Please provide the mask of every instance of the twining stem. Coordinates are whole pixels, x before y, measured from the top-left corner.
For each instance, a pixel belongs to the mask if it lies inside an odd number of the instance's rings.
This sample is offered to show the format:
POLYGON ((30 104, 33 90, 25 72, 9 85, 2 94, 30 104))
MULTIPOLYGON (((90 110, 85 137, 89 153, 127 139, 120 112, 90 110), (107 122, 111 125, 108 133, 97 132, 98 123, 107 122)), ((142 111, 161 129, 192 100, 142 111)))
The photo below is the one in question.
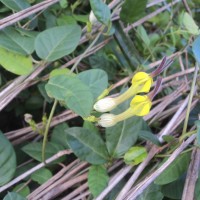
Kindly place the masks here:
POLYGON ((54 100, 54 103, 51 110, 47 123, 45 128, 43 141, 42 150, 42 163, 43 161, 46 165, 45 160, 46 160, 45 157, 45 152, 47 140, 49 129, 51 123, 56 107, 56 106, 58 102, 57 100, 54 100))
POLYGON ((184 134, 180 136, 179 141, 181 144, 184 139, 185 141, 185 138, 197 133, 197 130, 193 130, 195 131, 191 131, 184 134))
POLYGON ((198 62, 195 67, 195 70, 193 79, 191 89, 189 96, 188 104, 186 114, 183 128, 182 133, 183 136, 186 132, 187 130, 187 128, 189 117, 191 106, 194 93, 196 81, 198 72, 198 67, 199 69, 198 62))
MULTIPOLYGON (((43 141, 42 150, 42 162, 46 163, 45 162, 45 152, 47 140, 49 130, 51 121, 52 121, 53 116, 58 102, 55 98, 49 117, 45 129, 43 141)), ((96 37, 84 52, 84 53, 80 55, 80 56, 77 60, 72 67, 70 71, 71 71, 71 73, 74 71, 80 62, 89 51, 95 44, 99 38, 102 32, 99 32, 96 37)), ((102 26, 103 29, 102 30, 106 27, 102 26)))
POLYGON ((84 52, 84 53, 80 55, 80 56, 77 60, 72 67, 70 71, 73 72, 76 68, 80 62, 84 57, 90 50, 95 44, 99 38, 102 33, 103 32, 99 32, 96 37, 84 52))

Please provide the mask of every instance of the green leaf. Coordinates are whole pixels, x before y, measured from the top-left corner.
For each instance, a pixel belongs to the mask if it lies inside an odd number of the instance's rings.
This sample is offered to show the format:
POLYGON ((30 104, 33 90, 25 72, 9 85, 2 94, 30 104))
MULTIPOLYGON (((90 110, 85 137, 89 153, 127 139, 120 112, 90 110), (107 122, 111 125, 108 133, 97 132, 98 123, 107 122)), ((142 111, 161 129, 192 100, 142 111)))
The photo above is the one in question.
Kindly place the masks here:
POLYGON ((125 0, 124 5, 123 3, 122 8, 120 14, 120 19, 125 22, 128 23, 132 23, 144 16, 147 2, 147 0, 125 0))
POLYGON ((141 195, 140 195, 135 199, 138 200, 162 200, 164 196, 163 195, 160 190, 161 190, 160 186, 153 184, 152 184, 144 190, 141 195))
POLYGON ((183 24, 188 31, 190 33, 194 35, 199 35, 200 33, 199 27, 198 27, 192 17, 186 12, 183 14, 183 24))
POLYGON ((68 1, 66 0, 60 0, 59 3, 62 9, 63 8, 67 8, 68 6, 68 1))
POLYGON ((100 165, 94 165, 89 168, 88 179, 88 184, 90 192, 92 193, 94 197, 97 197, 103 190, 108 185, 109 177, 107 173, 107 171, 105 167, 100 165))
POLYGON ((93 12, 95 16, 98 20, 99 21, 104 24, 106 25, 110 25, 109 24, 111 20, 111 14, 110 10, 106 4, 101 0, 90 0, 90 4, 93 12))
POLYGON ((66 142, 67 139, 66 138, 65 129, 69 128, 67 127, 69 126, 65 123, 60 123, 62 124, 57 125, 53 130, 51 137, 51 142, 61 145, 65 148, 69 148, 66 142))
POLYGON ((38 56, 42 59, 44 59, 48 61, 54 61, 73 52, 79 43, 80 38, 81 34, 81 30, 80 26, 74 24, 72 25, 67 25, 58 27, 54 27, 46 30, 42 32, 36 37, 35 44, 35 49, 38 56))
POLYGON ((75 73, 71 73, 71 72, 68 68, 65 68, 61 69, 55 69, 51 71, 49 78, 51 78, 55 76, 61 75, 65 75, 76 76, 76 74, 75 73))
POLYGON ((107 147, 109 152, 112 157, 117 158, 121 157, 128 149, 134 145, 138 138, 138 136, 140 133, 140 131, 145 129, 144 127, 145 123, 143 119, 140 117, 134 117, 130 118, 121 122, 114 126, 106 129, 106 141, 107 147))
POLYGON ((12 145, 9 141, 0 130, 0 186, 1 186, 8 182, 13 178, 16 168, 16 157, 15 152, 12 145))
POLYGON ((31 175, 31 179, 41 185, 47 181, 52 177, 52 175, 51 171, 45 168, 41 168, 43 169, 38 170, 31 175))
POLYGON ((77 23, 74 17, 70 15, 66 15, 64 14, 60 16, 59 16, 56 21, 58 22, 56 23, 60 26, 72 24, 77 24, 77 23))
POLYGON ((135 165, 139 164, 140 163, 145 160, 146 156, 147 158, 147 153, 146 148, 142 147, 135 146, 131 148, 125 153, 124 158, 124 160, 126 164, 135 165))
MULTIPOLYGON (((29 163, 16 169, 15 176, 16 177, 20 176, 21 175, 27 171, 31 169, 36 166, 36 163, 30 162, 32 163, 29 163)), ((28 181, 30 177, 31 176, 27 176, 27 177, 22 180, 28 181)), ((23 152, 22 152, 22 153, 26 154, 23 152)))
POLYGON ((76 20, 81 22, 86 23, 89 21, 89 15, 81 15, 73 14, 73 16, 76 20))
POLYGON ((15 192, 8 192, 8 193, 4 198, 3 200, 26 200, 26 198, 25 198, 19 194, 15 192))
POLYGON ((0 2, 1 2, 6 6, 11 9, 15 11, 19 11, 27 8, 31 6, 30 5, 26 0, 0 0, 0 2))
POLYGON ((200 120, 196 120, 198 121, 195 121, 195 125, 197 126, 197 146, 199 146, 200 148, 200 120))
POLYGON ((147 47, 150 46, 150 40, 144 27, 141 25, 142 26, 138 26, 137 30, 137 34, 138 33, 140 37, 143 41, 147 47))
POLYGON ((97 133, 95 134, 100 134, 99 131, 98 127, 94 125, 96 124, 93 123, 88 121, 84 121, 83 127, 90 130, 92 132, 97 133))
POLYGON ((190 153, 185 153, 183 154, 182 154, 178 157, 162 172, 160 176, 158 176, 154 182, 156 183, 154 184, 162 185, 167 184, 176 180, 187 170, 190 160, 190 153))
POLYGON ((0 46, 12 52, 19 54, 26 55, 30 55, 34 50, 34 43, 35 37, 33 36, 30 37, 20 34, 20 32, 11 27, 7 27, 9 28, 3 29, 0 33, 0 46))
POLYGON ((108 84, 108 77, 105 71, 98 69, 93 69, 89 70, 79 73, 77 77, 90 88, 90 90, 93 95, 94 99, 95 99, 107 88, 108 84))
POLYGON ((198 36, 194 41, 192 45, 192 50, 195 58, 198 63, 200 64, 200 36, 198 36))
POLYGON ((112 80, 115 76, 115 75, 117 72, 116 67, 117 69, 117 66, 115 62, 114 63, 113 59, 110 59, 109 57, 105 52, 105 51, 101 50, 103 51, 99 51, 93 55, 92 54, 89 58, 90 64, 92 68, 96 69, 98 68, 103 70, 107 73, 110 80, 112 80))
POLYGON ((40 93, 43 97, 45 100, 46 101, 49 103, 52 103, 53 100, 47 95, 45 88, 46 83, 44 82, 37 84, 38 89, 40 93))
POLYGON ((2 48, 0 48, 0 64, 7 70, 15 74, 20 75, 24 75, 28 74, 32 71, 33 65, 32 67, 32 62, 31 58, 20 54, 15 54, 17 53, 10 52, 2 48))
MULTIPOLYGON (((42 142, 33 142, 35 143, 31 143, 26 145, 22 148, 23 151, 31 157, 40 162, 42 162, 42 142)), ((57 153, 61 150, 65 149, 60 145, 50 142, 49 141, 46 145, 46 149, 45 153, 46 157, 47 160, 50 156, 51 157, 57 153)))
POLYGON ((156 138, 156 134, 155 136, 152 132, 148 131, 143 130, 145 131, 140 131, 139 137, 145 140, 150 141, 154 144, 158 145, 159 147, 160 143, 157 137, 156 138))
POLYGON ((25 186, 26 183, 22 183, 18 184, 18 185, 14 187, 13 192, 16 192, 20 195, 24 197, 28 196, 30 194, 30 190, 28 186, 25 186))
POLYGON ((162 185, 161 191, 163 194, 165 196, 171 199, 181 199, 183 192, 183 190, 185 182, 185 175, 182 176, 177 180, 165 185, 162 185))
POLYGON ((70 75, 58 75, 60 76, 55 76, 51 78, 45 87, 48 95, 60 101, 64 101, 67 106, 76 113, 83 117, 85 117, 89 116, 93 108, 93 96, 88 87, 81 81, 76 77, 74 77, 70 75))
POLYGON ((107 162, 109 158, 105 143, 104 142, 100 136, 95 133, 94 133, 87 129, 79 127, 74 127, 72 128, 66 129, 65 131, 67 135, 67 142, 71 149, 73 150, 74 154, 82 160, 84 160, 92 164, 99 165, 97 164, 102 164, 107 162))

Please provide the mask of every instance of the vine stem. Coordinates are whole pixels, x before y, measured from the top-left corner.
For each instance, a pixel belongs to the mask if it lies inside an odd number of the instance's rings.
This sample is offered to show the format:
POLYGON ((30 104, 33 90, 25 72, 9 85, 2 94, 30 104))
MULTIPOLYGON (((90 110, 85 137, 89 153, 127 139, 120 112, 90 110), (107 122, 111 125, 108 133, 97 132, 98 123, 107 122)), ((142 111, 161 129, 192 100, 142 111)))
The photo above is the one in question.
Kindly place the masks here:
POLYGON ((101 32, 99 32, 96 37, 84 52, 84 53, 80 55, 80 56, 77 60, 73 66, 70 71, 73 72, 76 68, 80 62, 89 51, 94 45, 97 41, 99 38, 101 34, 101 32))
POLYGON ((42 150, 42 163, 43 161, 46 165, 45 158, 45 152, 47 140, 49 128, 50 128, 50 124, 52 120, 56 107, 56 106, 58 102, 57 100, 54 100, 54 103, 51 110, 47 123, 47 125, 46 125, 43 139, 42 150))
MULTIPOLYGON (((45 160, 45 152, 47 140, 49 130, 52 119, 58 102, 59 101, 55 99, 47 122, 47 126, 46 124, 44 135, 42 147, 42 163, 43 161, 46 165, 45 160)), ((96 37, 84 52, 84 53, 80 55, 80 56, 77 60, 72 67, 70 71, 71 71, 71 73, 74 71, 80 62, 84 57, 90 50, 95 44, 99 38, 102 32, 99 32, 96 37)), ((104 30, 104 26, 102 26, 102 30, 104 30)))
POLYGON ((182 133, 183 136, 186 132, 188 124, 189 116, 192 102, 193 96, 195 92, 196 89, 195 88, 196 81, 198 72, 198 67, 199 69, 198 63, 196 63, 194 75, 192 83, 191 90, 189 96, 188 104, 186 114, 183 128, 182 133))

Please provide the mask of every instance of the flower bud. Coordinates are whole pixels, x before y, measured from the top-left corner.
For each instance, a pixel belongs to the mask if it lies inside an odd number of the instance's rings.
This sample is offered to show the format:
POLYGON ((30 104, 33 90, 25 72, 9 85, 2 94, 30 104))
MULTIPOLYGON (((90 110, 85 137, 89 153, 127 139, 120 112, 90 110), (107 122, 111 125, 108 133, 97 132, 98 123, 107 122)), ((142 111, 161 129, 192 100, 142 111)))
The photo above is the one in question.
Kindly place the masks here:
POLYGON ((99 125, 103 127, 110 127, 114 126, 117 122, 115 119, 116 115, 108 113, 107 113, 105 114, 104 114, 100 116, 100 120, 98 122, 99 125))
POLYGON ((96 17, 93 12, 94 11, 91 11, 89 16, 89 20, 91 24, 96 24, 98 21, 96 17))
POLYGON ((99 112, 106 112, 110 111, 116 107, 117 106, 116 102, 114 98, 106 97, 108 98, 104 98, 98 101, 94 104, 94 109, 99 112))

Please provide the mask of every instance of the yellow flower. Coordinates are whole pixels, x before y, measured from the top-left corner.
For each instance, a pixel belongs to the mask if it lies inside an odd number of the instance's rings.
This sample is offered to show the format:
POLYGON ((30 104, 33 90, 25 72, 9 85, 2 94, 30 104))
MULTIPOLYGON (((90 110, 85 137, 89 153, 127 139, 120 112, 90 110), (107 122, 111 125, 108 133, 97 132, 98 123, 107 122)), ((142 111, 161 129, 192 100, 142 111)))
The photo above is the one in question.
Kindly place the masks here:
POLYGON ((148 93, 150 90, 151 86, 153 83, 153 78, 158 75, 164 70, 172 64, 173 60, 167 60, 165 56, 162 60, 162 61, 158 68, 149 74, 144 72, 138 72, 133 76, 132 80, 132 84, 130 88, 122 94, 117 97, 114 98, 108 97, 101 99, 94 104, 94 109, 99 112, 107 112, 112 110, 120 104, 128 99, 133 96, 139 93, 148 93))
POLYGON ((130 107, 125 111, 120 114, 116 115, 108 113, 101 115, 100 118, 98 122, 99 125, 103 127, 109 127, 113 126, 119 122, 127 119, 133 116, 143 116, 147 115, 150 111, 152 105, 152 101, 155 96, 159 91, 161 87, 162 83, 162 78, 160 77, 158 77, 154 89, 147 95, 136 95, 132 100, 130 103, 130 107))
POLYGON ((122 94, 119 96, 114 98, 108 97, 102 99, 98 101, 94 104, 94 109, 99 112, 107 112, 112 110, 120 104, 131 97, 138 93, 145 92, 145 93, 149 92, 150 89, 153 82, 153 81, 152 77, 148 74, 144 72, 139 72, 135 74, 132 79, 132 84, 130 88, 122 94))
POLYGON ((133 116, 144 116, 148 114, 152 105, 151 99, 146 95, 142 96, 140 95, 136 95, 132 100, 128 109, 120 114, 116 115, 108 113, 104 114, 100 116, 100 120, 98 122, 99 125, 103 127, 109 127, 113 126, 119 122, 127 119, 133 116))

